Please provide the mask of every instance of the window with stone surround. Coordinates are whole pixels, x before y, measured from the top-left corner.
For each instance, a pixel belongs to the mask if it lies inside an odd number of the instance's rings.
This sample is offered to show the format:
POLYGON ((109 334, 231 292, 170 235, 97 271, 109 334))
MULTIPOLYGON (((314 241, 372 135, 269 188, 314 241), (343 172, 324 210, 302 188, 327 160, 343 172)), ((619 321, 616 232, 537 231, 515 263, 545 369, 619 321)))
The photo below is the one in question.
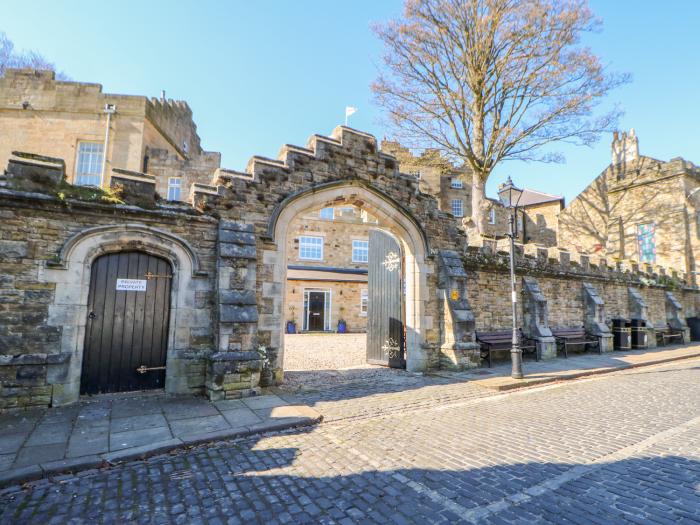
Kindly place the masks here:
POLYGON ((319 261, 323 260, 323 237, 301 236, 299 239, 299 258, 303 260, 310 260, 319 261))
POLYGON ((496 223, 496 212, 495 208, 492 207, 489 211, 489 224, 495 225, 496 223))
POLYGON ((100 186, 103 160, 103 144, 99 142, 78 141, 75 184, 83 186, 100 186))
POLYGON ((455 217, 459 218, 464 216, 463 205, 463 201, 460 199, 453 199, 451 202, 451 207, 452 213, 455 217))
POLYGON ((181 201, 181 188, 182 178, 178 177, 168 177, 168 185, 167 200, 172 201, 181 201))
POLYGON ((368 252, 369 248, 368 241, 364 240, 352 240, 352 262, 357 263, 368 263, 368 252))
POLYGON ((461 179, 457 178, 451 178, 450 188, 455 189, 462 189, 463 187, 463 182, 461 179))
POLYGON ((335 217, 334 208, 332 207, 325 207, 327 208, 322 208, 319 213, 319 218, 332 221, 335 217))
POLYGON ((368 311, 368 289, 362 289, 361 291, 360 304, 360 315, 362 316, 366 316, 368 311))

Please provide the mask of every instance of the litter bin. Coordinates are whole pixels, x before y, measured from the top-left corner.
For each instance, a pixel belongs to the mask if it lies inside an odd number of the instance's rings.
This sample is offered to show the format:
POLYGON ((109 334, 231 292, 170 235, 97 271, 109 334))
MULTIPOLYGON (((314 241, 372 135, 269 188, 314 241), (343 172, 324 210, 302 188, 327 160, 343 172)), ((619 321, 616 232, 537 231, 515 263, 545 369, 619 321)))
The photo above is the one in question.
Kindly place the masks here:
POLYGON ((620 318, 612 319, 613 345, 614 350, 625 350, 631 348, 630 339, 630 332, 631 334, 630 324, 626 319, 620 318))
POLYGON ((690 330, 690 339, 693 341, 700 341, 700 317, 690 317, 686 319, 686 320, 690 330))
POLYGON ((646 349, 648 346, 646 324, 644 320, 638 319, 631 319, 630 325, 631 331, 631 345, 632 349, 646 349))

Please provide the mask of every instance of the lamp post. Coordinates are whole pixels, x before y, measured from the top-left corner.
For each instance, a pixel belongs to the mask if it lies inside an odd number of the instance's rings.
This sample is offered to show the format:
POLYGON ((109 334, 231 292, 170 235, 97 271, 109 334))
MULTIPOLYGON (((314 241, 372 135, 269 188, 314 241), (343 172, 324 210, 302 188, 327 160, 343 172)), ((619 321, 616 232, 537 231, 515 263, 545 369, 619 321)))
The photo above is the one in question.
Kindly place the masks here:
POLYGON ((512 368, 511 377, 515 379, 523 379, 522 362, 522 350, 519 345, 518 331, 517 326, 517 299, 515 275, 515 238, 517 234, 517 224, 516 217, 518 204, 524 190, 515 187, 510 177, 508 177, 507 181, 499 186, 498 192, 501 203, 510 210, 509 219, 509 231, 507 235, 510 239, 510 269, 511 291, 512 313, 512 341, 511 356, 512 368))

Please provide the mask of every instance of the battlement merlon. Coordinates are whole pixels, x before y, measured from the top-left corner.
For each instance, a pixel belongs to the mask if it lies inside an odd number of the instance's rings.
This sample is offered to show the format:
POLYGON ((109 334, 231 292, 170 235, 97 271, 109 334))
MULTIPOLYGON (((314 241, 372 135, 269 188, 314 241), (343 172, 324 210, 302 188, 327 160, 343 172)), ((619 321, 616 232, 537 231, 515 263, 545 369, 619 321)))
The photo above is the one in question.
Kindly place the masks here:
POLYGON ((253 181, 258 182, 263 174, 270 175, 276 173, 284 173, 297 168, 297 164, 306 162, 325 161, 334 154, 338 154, 357 159, 357 162, 367 163, 368 171, 392 177, 399 176, 399 163, 394 156, 378 150, 376 139, 373 135, 344 126, 337 126, 329 136, 314 134, 308 140, 305 147, 288 144, 283 145, 275 159, 257 155, 251 157, 247 164, 245 171, 253 181))

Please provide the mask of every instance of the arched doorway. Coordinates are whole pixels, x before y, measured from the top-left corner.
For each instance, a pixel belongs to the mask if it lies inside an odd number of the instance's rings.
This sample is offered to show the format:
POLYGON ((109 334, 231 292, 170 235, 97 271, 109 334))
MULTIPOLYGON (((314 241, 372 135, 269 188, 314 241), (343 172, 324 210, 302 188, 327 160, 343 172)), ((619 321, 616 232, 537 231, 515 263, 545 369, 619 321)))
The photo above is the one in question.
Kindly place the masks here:
POLYGON ((142 251, 123 251, 99 256, 92 262, 80 390, 81 394, 89 394, 164 388, 165 383, 165 371, 170 319, 170 299, 173 274, 171 263, 162 258, 142 251))
POLYGON ((275 359, 275 369, 282 370, 284 366, 284 337, 287 314, 283 306, 286 295, 288 265, 288 253, 291 245, 288 241, 289 228, 297 216, 309 210, 319 210, 329 207, 354 206, 373 215, 376 219, 376 230, 387 232, 400 248, 403 270, 402 290, 403 332, 405 336, 405 367, 410 371, 424 371, 428 365, 426 351, 423 346, 425 331, 433 320, 425 315, 425 303, 427 299, 427 275, 429 271, 429 264, 426 260, 429 250, 426 236, 419 224, 405 208, 385 194, 361 180, 349 180, 321 185, 288 197, 277 208, 270 221, 269 235, 275 244, 274 259, 269 252, 266 258, 274 260, 273 285, 270 291, 278 292, 267 296, 272 298, 274 315, 280 331, 271 331, 272 346, 279 349, 275 359))

